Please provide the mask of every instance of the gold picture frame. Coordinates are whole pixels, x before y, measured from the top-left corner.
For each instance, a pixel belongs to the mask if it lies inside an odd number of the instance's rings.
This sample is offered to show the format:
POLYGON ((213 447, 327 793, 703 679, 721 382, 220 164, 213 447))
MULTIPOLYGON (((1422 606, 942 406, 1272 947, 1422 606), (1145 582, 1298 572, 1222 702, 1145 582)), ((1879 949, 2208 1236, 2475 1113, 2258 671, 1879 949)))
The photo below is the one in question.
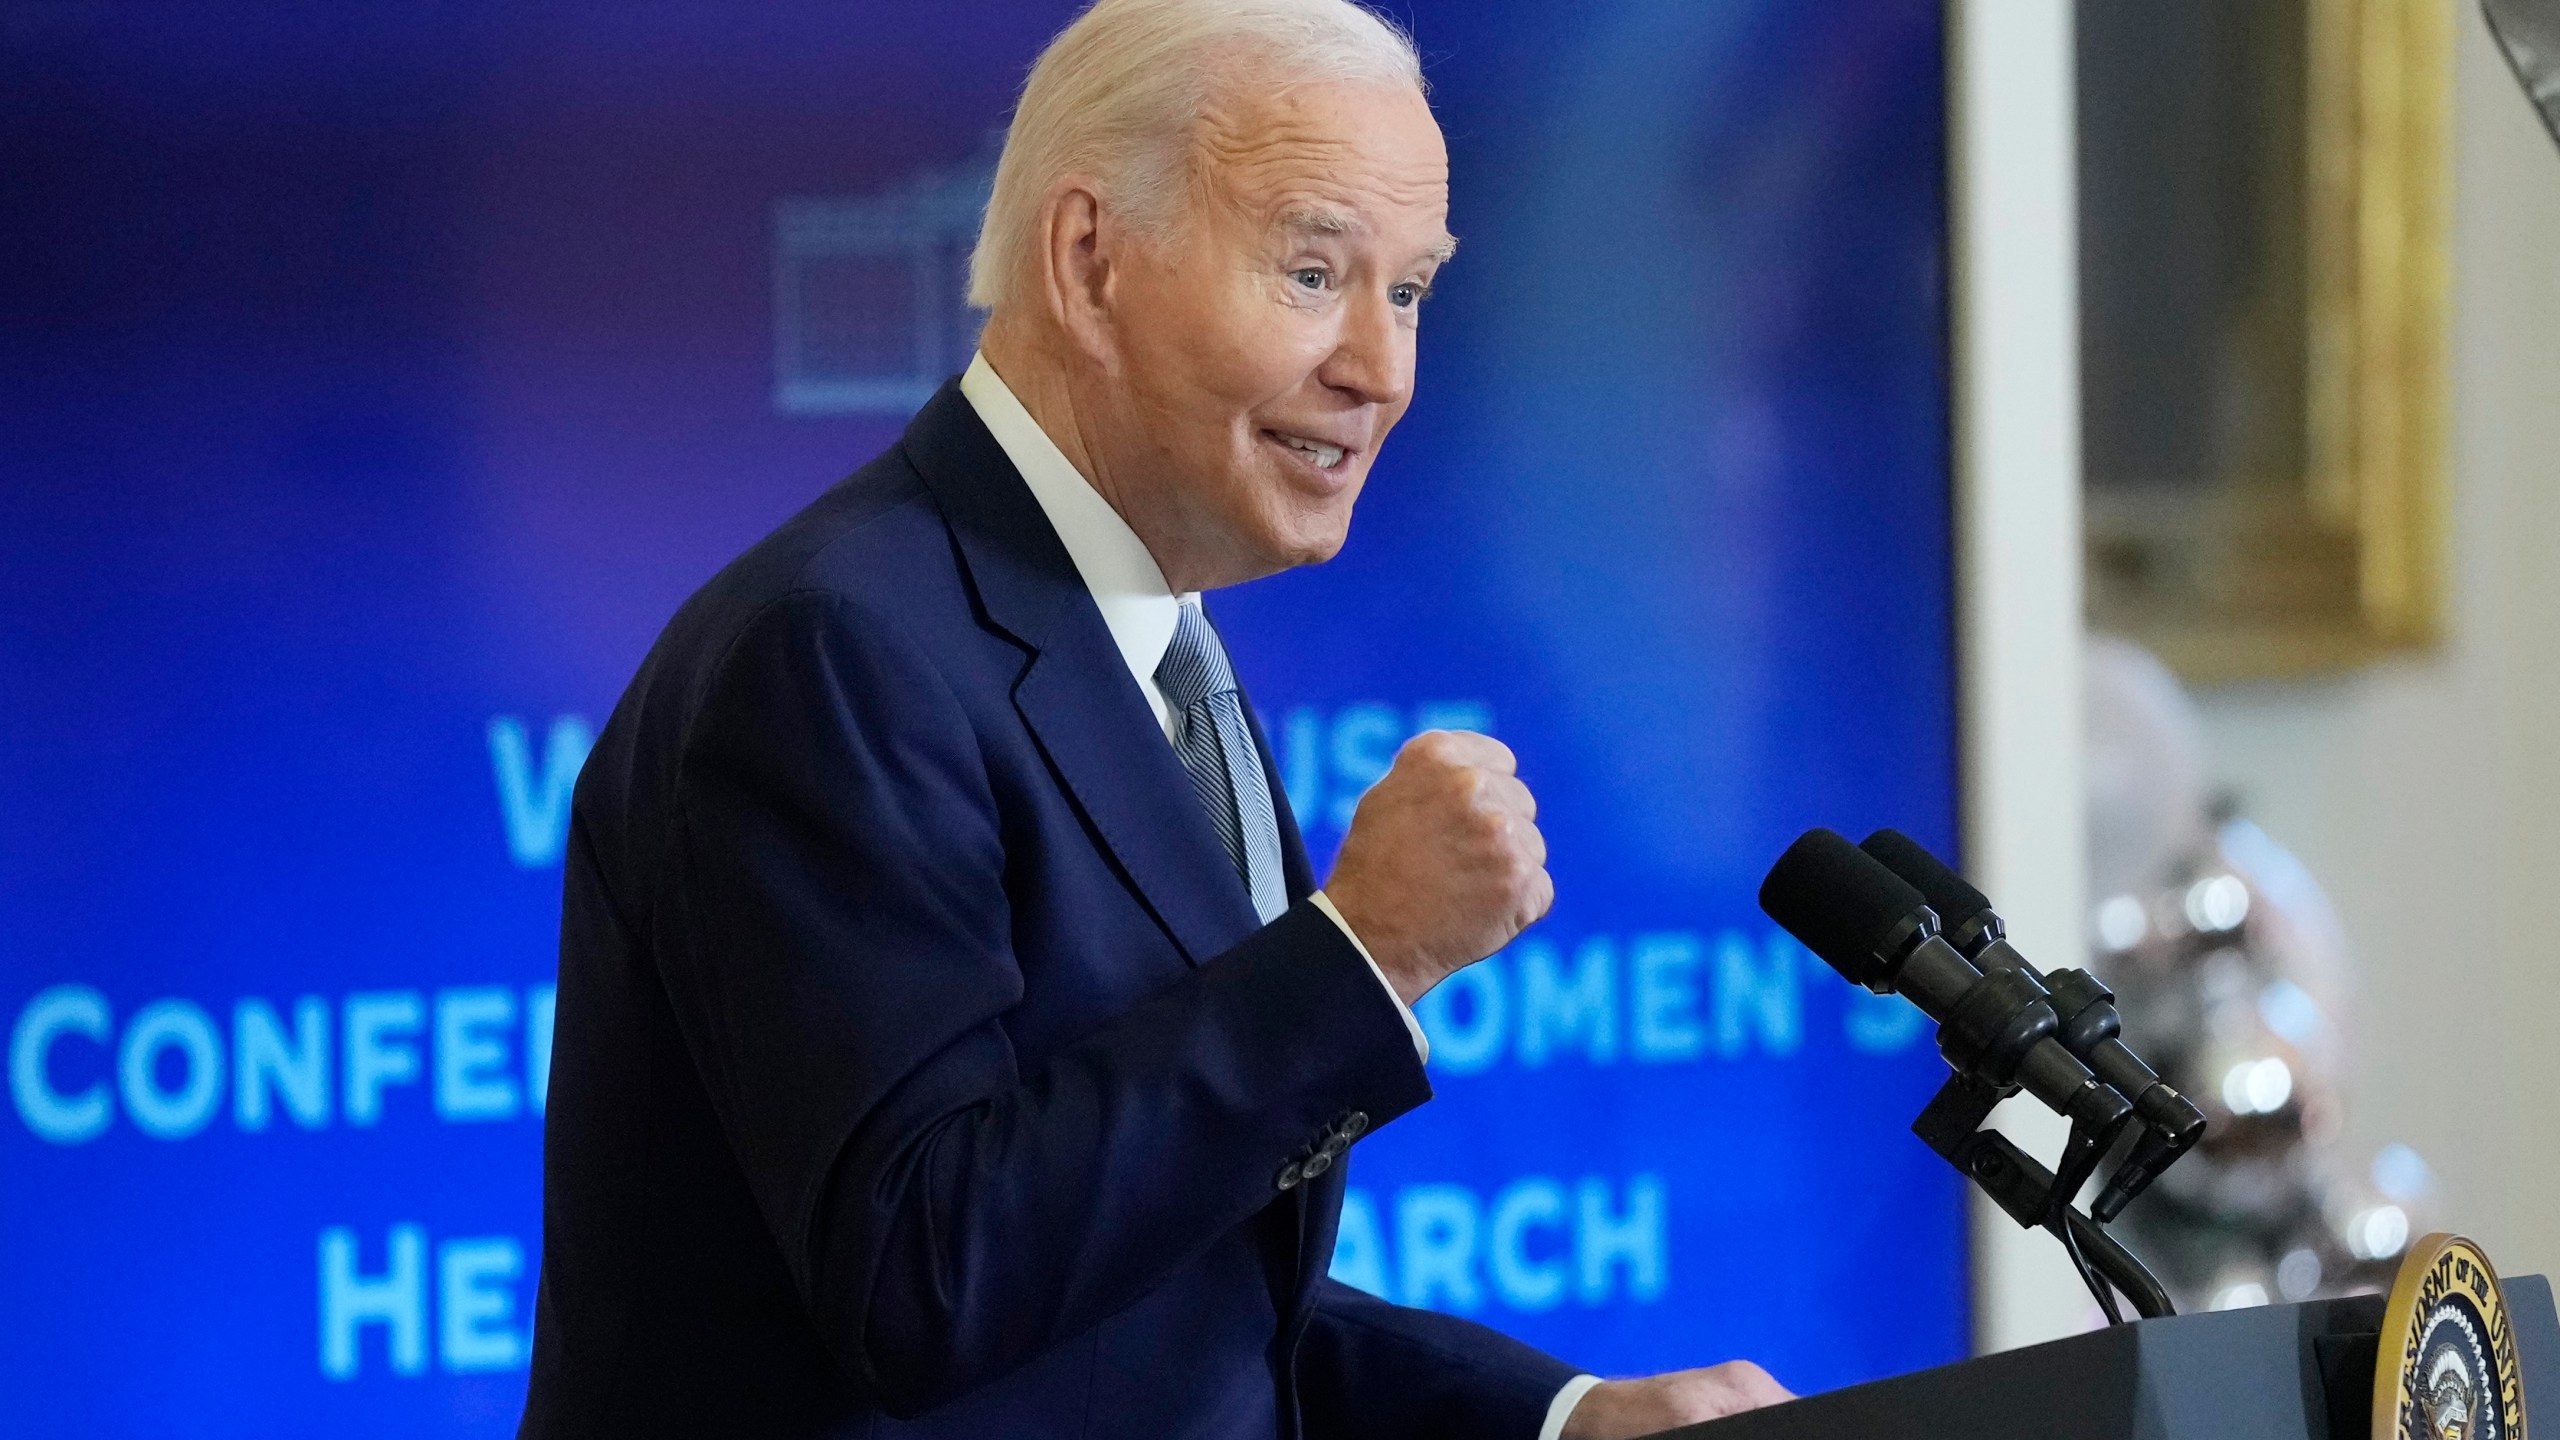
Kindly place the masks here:
POLYGON ((2146 644, 2195 682, 2294 676, 2344 668, 2437 639, 2444 615, 2443 494, 2447 368, 2447 118, 2455 6, 2431 0, 2081 0, 2086 582, 2090 624, 2146 644), (2172 68, 2207 53, 2227 58, 2202 77, 2172 68), (2227 163, 2218 145, 2253 158, 2227 163))

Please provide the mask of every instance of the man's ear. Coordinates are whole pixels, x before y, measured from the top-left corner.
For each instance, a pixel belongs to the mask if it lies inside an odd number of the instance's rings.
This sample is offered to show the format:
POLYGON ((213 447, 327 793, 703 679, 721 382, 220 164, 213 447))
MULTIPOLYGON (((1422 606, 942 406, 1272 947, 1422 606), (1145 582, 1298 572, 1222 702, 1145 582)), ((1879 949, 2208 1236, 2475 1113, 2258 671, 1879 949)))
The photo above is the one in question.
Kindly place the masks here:
POLYGON ((1079 353, 1108 368, 1116 354, 1112 322, 1120 271, 1120 232, 1109 221, 1090 182, 1072 176, 1053 189, 1042 210, 1041 246, 1039 255, 1041 287, 1050 318, 1079 353))

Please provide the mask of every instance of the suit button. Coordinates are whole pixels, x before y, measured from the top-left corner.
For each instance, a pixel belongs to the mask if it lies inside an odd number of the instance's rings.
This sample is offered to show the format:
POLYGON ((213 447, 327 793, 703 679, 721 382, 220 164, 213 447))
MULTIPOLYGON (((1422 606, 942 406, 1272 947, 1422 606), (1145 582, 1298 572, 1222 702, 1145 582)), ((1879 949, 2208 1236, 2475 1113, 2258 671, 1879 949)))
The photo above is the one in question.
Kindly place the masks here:
POLYGON ((1333 1163, 1335 1153, 1328 1150, 1321 1150, 1305 1160, 1302 1165, 1303 1179, 1310 1181, 1315 1180, 1328 1171, 1333 1163))
POLYGON ((1370 1119, 1364 1111, 1356 1110, 1347 1111, 1336 1123, 1336 1131, 1346 1140, 1355 1139, 1369 1127, 1370 1119))
POLYGON ((1337 1131, 1326 1136, 1318 1149, 1318 1154, 1329 1159, 1338 1158, 1349 1146, 1351 1137, 1341 1132, 1337 1131))
POLYGON ((1279 1190, 1285 1192, 1296 1187, 1305 1176, 1303 1161, 1293 1160, 1282 1167, 1275 1180, 1275 1187, 1279 1190))

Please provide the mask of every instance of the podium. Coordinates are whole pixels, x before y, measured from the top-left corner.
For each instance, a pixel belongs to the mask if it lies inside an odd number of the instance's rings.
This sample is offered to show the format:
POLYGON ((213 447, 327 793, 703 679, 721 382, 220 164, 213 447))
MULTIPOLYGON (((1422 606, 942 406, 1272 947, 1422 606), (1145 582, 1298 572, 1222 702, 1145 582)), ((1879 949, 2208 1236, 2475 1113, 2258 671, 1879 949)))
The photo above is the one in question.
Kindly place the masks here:
MULTIPOLYGON (((1808 1397, 1764 1410, 1665 1432, 1654 1440, 1979 1440, 2369 1440, 2378 1333, 2384 1321, 2385 1298, 2377 1295, 2152 1319, 1808 1397)), ((2523 1275, 2502 1280, 2521 1367, 2528 1418, 2539 1404, 2545 1425, 2560 1433, 2560 1319, 2546 1278, 2523 1275)))

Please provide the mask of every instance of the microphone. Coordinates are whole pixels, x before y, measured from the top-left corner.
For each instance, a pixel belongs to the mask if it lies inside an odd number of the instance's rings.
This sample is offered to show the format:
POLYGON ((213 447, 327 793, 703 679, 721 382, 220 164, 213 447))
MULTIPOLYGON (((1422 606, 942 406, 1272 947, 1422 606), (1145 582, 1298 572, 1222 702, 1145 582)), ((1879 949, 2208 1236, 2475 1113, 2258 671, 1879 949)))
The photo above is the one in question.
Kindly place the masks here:
POLYGON ((1953 1069, 2001 1092, 2022 1088, 2090 1133, 2112 1136, 2132 1114, 2132 1106, 2057 1039, 2063 1024, 2045 988, 2023 964, 1984 971, 1939 935, 1939 918, 1919 891, 1836 832, 1815 828, 1801 836, 1771 868, 1758 895, 1762 910, 1846 978, 1878 994, 1901 994, 1938 1023, 1939 1050, 1953 1069))
POLYGON ((1884 828, 1867 837, 1860 848, 1916 890, 1944 922, 1946 940, 1987 973, 2016 969, 2047 987, 2061 1024, 2056 1038, 2108 1085, 2129 1098, 2145 1133, 2089 1209, 2095 1219, 2109 1221, 2200 1138, 2207 1123, 2201 1110, 2166 1082, 2120 1040, 2121 1023, 2112 992, 2092 975, 2074 968, 2041 975, 2006 938, 2004 925, 1987 898, 1928 850, 1901 832, 1884 828))

